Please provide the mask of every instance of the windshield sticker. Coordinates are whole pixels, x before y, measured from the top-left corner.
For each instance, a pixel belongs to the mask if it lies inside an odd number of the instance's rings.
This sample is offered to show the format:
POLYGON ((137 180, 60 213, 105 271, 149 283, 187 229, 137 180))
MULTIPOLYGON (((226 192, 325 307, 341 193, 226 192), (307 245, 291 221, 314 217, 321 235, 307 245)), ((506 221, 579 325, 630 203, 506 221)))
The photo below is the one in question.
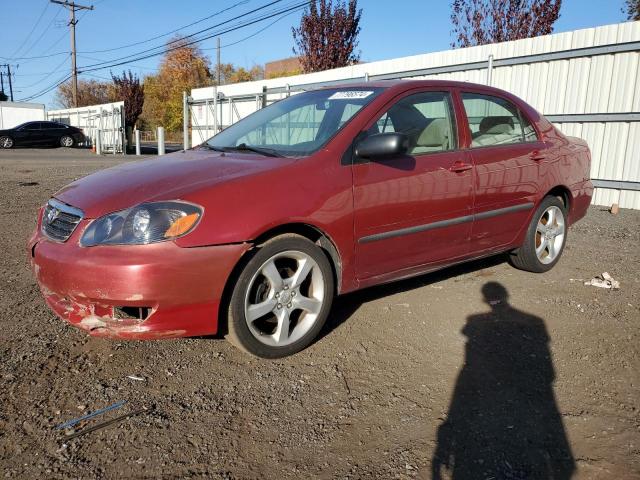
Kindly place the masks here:
POLYGON ((357 90, 355 91, 339 91, 331 95, 328 99, 330 100, 353 99, 362 99, 367 97, 374 93, 373 91, 367 91, 357 90))

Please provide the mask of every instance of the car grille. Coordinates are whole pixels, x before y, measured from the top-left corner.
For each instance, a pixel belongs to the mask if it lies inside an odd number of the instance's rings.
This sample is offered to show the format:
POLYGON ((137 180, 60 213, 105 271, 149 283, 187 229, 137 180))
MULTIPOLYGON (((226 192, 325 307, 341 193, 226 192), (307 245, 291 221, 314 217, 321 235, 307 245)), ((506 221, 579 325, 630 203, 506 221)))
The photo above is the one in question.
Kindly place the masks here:
POLYGON ((42 222, 42 231, 48 237, 53 240, 63 242, 67 240, 73 232, 83 217, 83 211, 65 204, 52 198, 47 204, 43 213, 42 222))

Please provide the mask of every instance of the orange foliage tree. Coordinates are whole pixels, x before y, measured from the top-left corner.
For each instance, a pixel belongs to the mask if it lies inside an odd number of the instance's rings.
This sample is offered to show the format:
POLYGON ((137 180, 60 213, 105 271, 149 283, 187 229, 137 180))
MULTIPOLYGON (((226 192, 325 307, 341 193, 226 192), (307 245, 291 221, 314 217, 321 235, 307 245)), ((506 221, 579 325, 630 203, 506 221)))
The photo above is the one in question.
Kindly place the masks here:
POLYGON ((211 85, 212 81, 210 59, 205 56, 197 45, 187 45, 186 41, 180 38, 176 38, 168 43, 157 74, 144 77, 144 91, 145 99, 141 119, 145 124, 146 128, 154 129, 158 126, 163 126, 168 132, 177 131, 182 128, 183 110, 183 92, 196 88, 211 85))

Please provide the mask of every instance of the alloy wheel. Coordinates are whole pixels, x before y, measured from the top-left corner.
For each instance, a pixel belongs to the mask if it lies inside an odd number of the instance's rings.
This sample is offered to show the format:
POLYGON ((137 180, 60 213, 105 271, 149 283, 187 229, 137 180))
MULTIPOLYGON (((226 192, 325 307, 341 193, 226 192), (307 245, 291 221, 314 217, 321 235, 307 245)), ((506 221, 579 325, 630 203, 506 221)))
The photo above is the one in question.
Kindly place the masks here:
POLYGON ((12 148, 13 144, 13 140, 9 137, 0 137, 0 147, 3 148, 7 149, 12 148))
POLYGON ((72 138, 68 136, 65 136, 61 138, 61 145, 64 147, 71 147, 73 144, 73 140, 72 138))
POLYGON ((277 254, 268 259, 251 278, 245 297, 244 317, 251 333, 258 341, 266 345, 280 347, 289 345, 300 339, 313 328, 320 313, 325 299, 325 284, 322 271, 314 259, 304 252, 289 250, 277 254))
POLYGON ((539 219, 536 227, 535 240, 535 252, 537 257, 541 263, 546 264, 552 263, 561 252, 565 235, 565 221, 563 212, 558 206, 549 206, 543 213, 539 219))

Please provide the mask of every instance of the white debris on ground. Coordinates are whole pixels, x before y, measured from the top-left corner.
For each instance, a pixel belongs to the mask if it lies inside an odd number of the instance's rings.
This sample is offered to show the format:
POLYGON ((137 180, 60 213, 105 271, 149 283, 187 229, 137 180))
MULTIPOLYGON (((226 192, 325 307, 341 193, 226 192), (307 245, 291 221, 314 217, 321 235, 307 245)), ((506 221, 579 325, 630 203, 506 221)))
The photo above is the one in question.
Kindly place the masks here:
POLYGON ((602 275, 594 277, 589 281, 583 284, 601 288, 612 289, 620 289, 620 282, 616 280, 610 275, 605 271, 602 275))

